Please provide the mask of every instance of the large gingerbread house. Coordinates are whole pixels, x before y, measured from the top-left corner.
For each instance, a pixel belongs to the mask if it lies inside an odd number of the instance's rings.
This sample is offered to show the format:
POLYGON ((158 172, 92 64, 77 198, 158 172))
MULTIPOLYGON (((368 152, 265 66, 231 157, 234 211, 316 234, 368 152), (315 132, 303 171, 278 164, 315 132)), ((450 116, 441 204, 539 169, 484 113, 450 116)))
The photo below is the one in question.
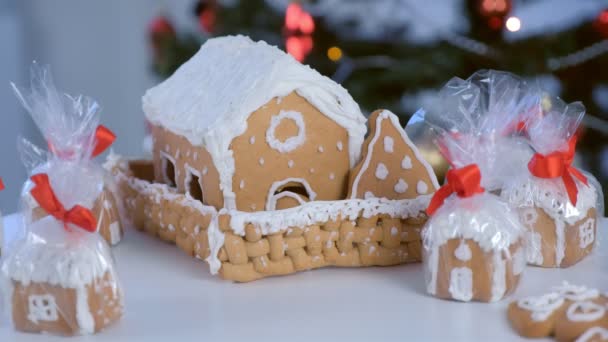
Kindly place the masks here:
POLYGON ((217 208, 237 209, 243 211, 273 210, 283 202, 295 204, 310 200, 337 200, 345 197, 350 169, 358 159, 366 130, 364 117, 356 104, 345 89, 308 67, 296 62, 288 55, 262 42, 254 42, 244 37, 227 37, 209 40, 194 57, 183 65, 169 79, 148 91, 143 98, 143 105, 147 118, 154 126, 153 152, 155 163, 155 180, 175 185, 180 192, 187 192, 207 205, 217 208))
POLYGON ((426 218, 424 211, 431 195, 438 186, 432 170, 406 135, 393 113, 378 110, 372 117, 372 132, 365 142, 366 120, 358 106, 344 88, 276 48, 263 42, 253 42, 246 36, 211 38, 195 56, 178 69, 170 78, 147 92, 143 99, 143 108, 152 127, 153 158, 151 162, 129 162, 112 156, 107 165, 120 181, 125 204, 136 227, 176 243, 189 254, 208 261, 212 271, 227 279, 243 281, 325 266, 355 266, 390 265, 420 260, 420 229, 426 218))

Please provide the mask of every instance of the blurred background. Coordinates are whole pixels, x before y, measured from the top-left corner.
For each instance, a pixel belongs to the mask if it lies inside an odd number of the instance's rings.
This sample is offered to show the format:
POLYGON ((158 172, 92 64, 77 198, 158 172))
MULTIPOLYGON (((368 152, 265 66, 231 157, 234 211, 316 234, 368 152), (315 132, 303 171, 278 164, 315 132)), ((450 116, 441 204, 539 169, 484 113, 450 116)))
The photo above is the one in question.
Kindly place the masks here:
MULTIPOLYGON (((0 102, 2 106, 0 129, 0 174, 7 187, 0 194, 0 210, 7 213, 17 210, 17 196, 26 175, 15 148, 18 134, 44 145, 36 127, 17 102, 9 86, 9 81, 26 86, 32 60, 51 65, 58 87, 72 94, 84 94, 96 98, 103 106, 102 121, 118 135, 114 150, 123 155, 142 156, 146 130, 140 100, 145 90, 167 77, 182 63, 195 53, 205 40, 214 36, 238 33, 265 40, 291 53, 294 57, 344 85, 367 113, 377 108, 387 108, 399 114, 404 125, 415 110, 428 103, 437 89, 454 76, 465 78, 478 69, 489 68, 511 71, 538 82, 550 93, 569 101, 583 101, 588 109, 578 149, 577 165, 594 173, 604 185, 608 180, 608 0, 279 0, 52 0, 0 0, 0 102)), ((445 169, 445 162, 429 154, 436 169, 445 169)))

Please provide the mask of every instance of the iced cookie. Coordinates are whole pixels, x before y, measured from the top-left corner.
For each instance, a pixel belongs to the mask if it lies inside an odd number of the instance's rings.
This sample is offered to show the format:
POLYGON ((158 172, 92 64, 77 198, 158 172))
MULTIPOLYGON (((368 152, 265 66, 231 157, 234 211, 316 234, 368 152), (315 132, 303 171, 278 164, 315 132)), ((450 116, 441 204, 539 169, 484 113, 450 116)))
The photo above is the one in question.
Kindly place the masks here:
POLYGON ((363 155, 360 163, 356 165, 352 172, 350 181, 351 187, 349 198, 362 198, 375 197, 391 199, 411 199, 423 195, 431 194, 439 188, 437 179, 432 168, 422 156, 417 147, 413 144, 400 124, 397 116, 387 110, 377 110, 369 117, 370 133, 363 146, 363 155))

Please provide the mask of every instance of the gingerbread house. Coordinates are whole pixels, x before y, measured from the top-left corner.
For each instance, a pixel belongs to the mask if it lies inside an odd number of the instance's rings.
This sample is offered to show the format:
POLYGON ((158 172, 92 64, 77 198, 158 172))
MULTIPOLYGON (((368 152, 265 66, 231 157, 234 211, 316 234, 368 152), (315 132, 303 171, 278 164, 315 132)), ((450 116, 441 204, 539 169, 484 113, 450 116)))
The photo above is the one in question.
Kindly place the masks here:
POLYGON ((20 331, 66 335, 92 334, 101 330, 119 319, 123 311, 123 296, 118 284, 111 253, 107 245, 99 235, 77 230, 68 232, 61 223, 51 216, 47 216, 31 224, 26 238, 15 245, 2 264, 3 286, 5 297, 5 304, 10 311, 10 317, 15 328, 20 331))
POLYGON ((217 209, 224 208, 250 212, 284 208, 312 200, 336 200, 345 198, 350 169, 358 159, 366 130, 365 119, 358 106, 345 89, 279 50, 263 42, 254 42, 244 36, 210 39, 194 57, 179 68, 169 79, 147 91, 143 99, 143 107, 148 120, 153 124, 153 154, 155 162, 155 181, 167 183, 217 209))
POLYGON ((273 46, 238 36, 211 39, 204 44, 199 52, 165 81, 147 92, 143 99, 144 112, 152 125, 153 161, 129 161, 112 155, 105 166, 114 173, 122 190, 125 207, 135 227, 175 243, 187 253, 208 262, 212 273, 219 273, 225 279, 245 281, 327 266, 358 266, 391 265, 421 260, 420 230, 426 219, 424 212, 432 194, 438 186, 432 170, 406 135, 393 113, 379 110, 371 119, 372 131, 365 142, 366 120, 358 106, 345 89, 273 46), (383 166, 388 170, 370 174, 367 170, 383 166))

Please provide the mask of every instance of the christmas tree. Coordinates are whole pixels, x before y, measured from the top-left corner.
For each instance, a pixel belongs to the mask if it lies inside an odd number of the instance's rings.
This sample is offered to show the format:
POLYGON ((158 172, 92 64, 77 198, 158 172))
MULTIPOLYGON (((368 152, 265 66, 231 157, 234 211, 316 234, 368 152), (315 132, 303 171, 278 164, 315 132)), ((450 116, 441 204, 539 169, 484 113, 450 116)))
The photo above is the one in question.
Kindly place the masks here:
MULTIPOLYGON (((388 108, 397 113, 404 124, 412 113, 432 97, 435 91, 453 76, 465 78, 477 70, 487 68, 511 71, 524 77, 537 80, 552 93, 568 101, 581 101, 587 106, 586 127, 578 147, 584 167, 592 171, 604 185, 608 176, 600 172, 608 128, 608 123, 602 119, 608 116, 608 5, 600 1, 540 0, 466 0, 460 1, 370 0, 319 0, 301 1, 279 0, 193 0, 193 17, 199 24, 199 32, 176 32, 170 18, 161 15, 153 20, 150 26, 150 39, 154 56, 154 69, 161 78, 167 77, 196 52, 204 41, 210 37, 231 34, 244 34, 283 48, 297 59, 342 84, 361 106, 363 110, 369 112, 377 108, 388 108)), ((431 160, 435 167, 446 168, 441 161, 431 160)))

